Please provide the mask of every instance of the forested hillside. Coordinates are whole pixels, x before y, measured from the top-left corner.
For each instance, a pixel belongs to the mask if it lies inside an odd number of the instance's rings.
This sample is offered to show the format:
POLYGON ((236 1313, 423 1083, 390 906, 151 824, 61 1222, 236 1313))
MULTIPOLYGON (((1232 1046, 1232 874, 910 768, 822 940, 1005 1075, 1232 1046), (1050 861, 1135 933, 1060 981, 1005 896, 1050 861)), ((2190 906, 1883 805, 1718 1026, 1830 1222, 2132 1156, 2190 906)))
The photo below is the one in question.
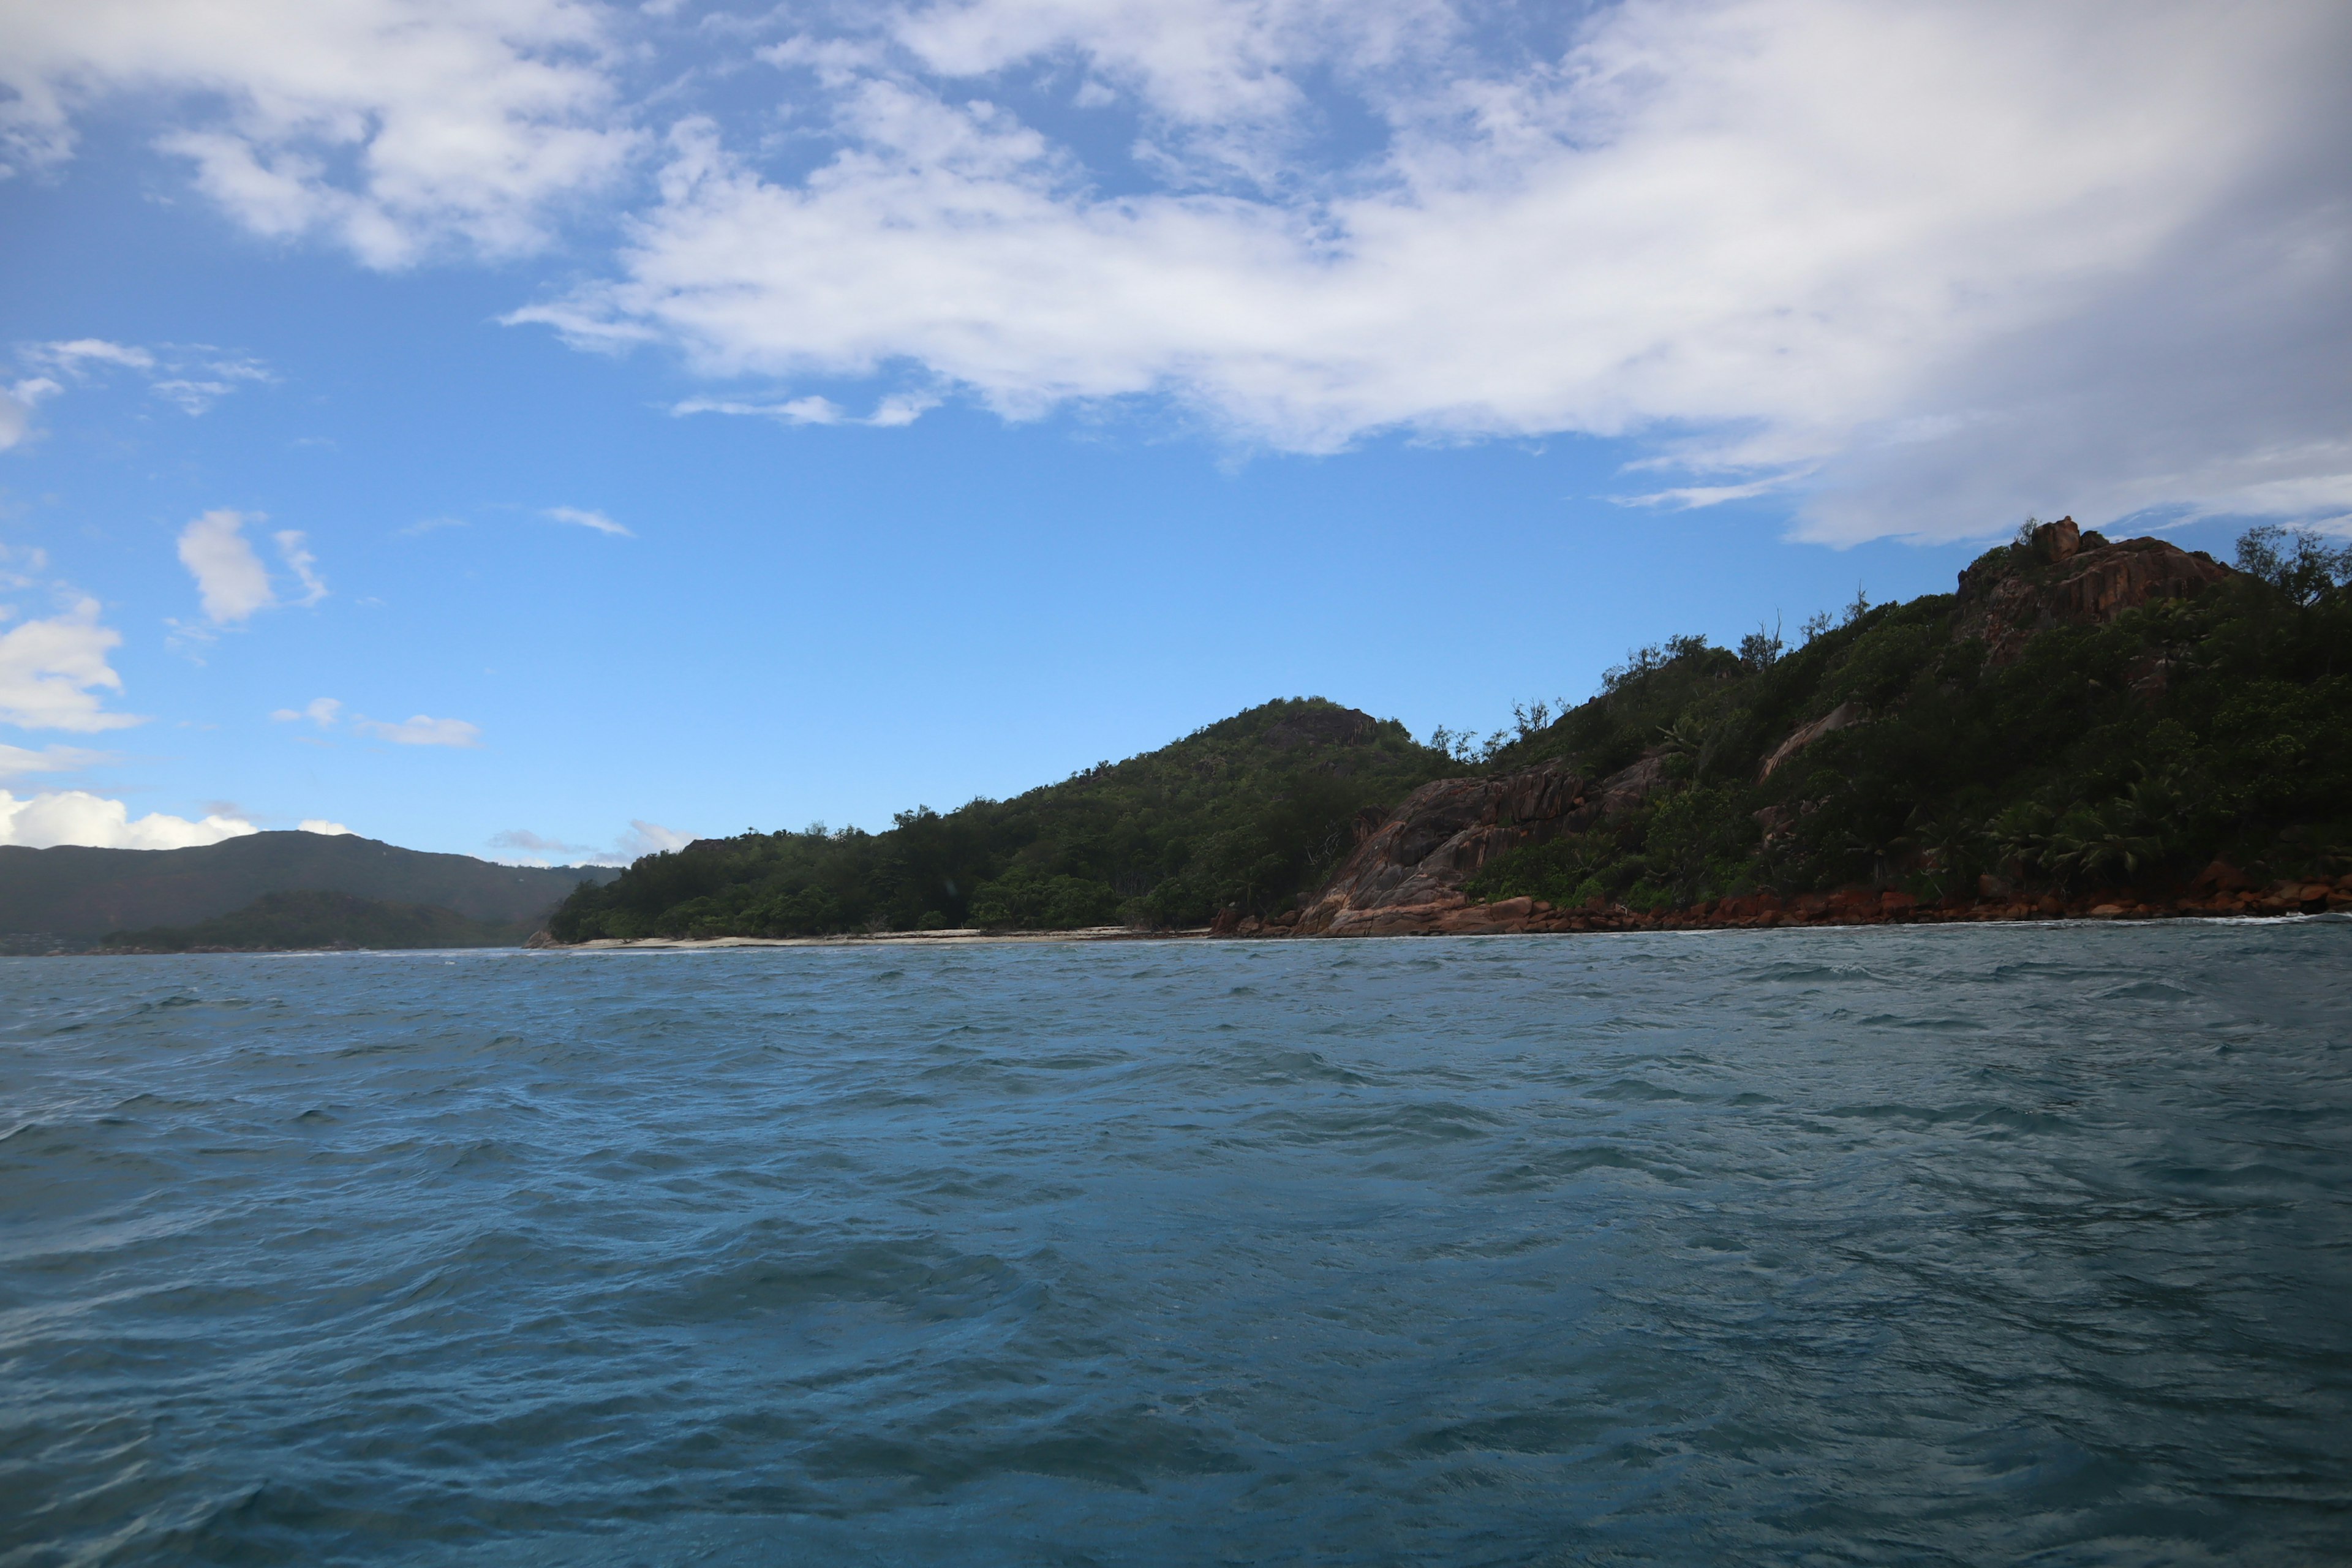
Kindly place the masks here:
POLYGON ((376 900, 332 891, 295 890, 267 894, 242 910, 190 925, 112 932, 101 947, 115 952, 178 952, 195 951, 283 951, 329 949, 391 950, 514 946, 531 933, 519 923, 475 921, 444 908, 376 900))
POLYGON ((1480 745, 1443 731, 1418 745, 1400 727, 1317 699, 1268 703, 1157 751, 1006 801, 902 814, 890 832, 749 834, 641 860, 614 883, 574 893, 550 927, 557 938, 793 934, 963 925, 1056 929, 1110 922, 1164 927, 1296 910, 1416 787, 1452 776, 1559 780, 1556 816, 1480 827, 1473 863, 1437 868, 1463 897, 1660 910, 1763 889, 1786 896, 1860 885, 1934 900, 2008 889, 2178 885, 2223 856, 2258 875, 2352 870, 2352 551, 2311 535, 2258 529, 2241 541, 2236 571, 2152 539, 2112 542, 2065 522, 2030 528, 1964 572, 1958 592, 1818 618, 1790 642, 1767 628, 1730 649, 1684 636, 1639 650, 1565 715, 1522 709, 1517 729, 1480 745))
POLYGON ((1271 702, 1201 730, 1172 745, 1002 801, 979 800, 945 814, 922 807, 899 814, 887 833, 814 829, 709 840, 640 860, 615 883, 574 893, 550 928, 559 940, 656 935, 801 935, 853 930, 976 926, 1062 929, 1121 921, 1159 926, 1199 925, 1226 906, 1262 907, 1291 897, 1323 876, 1352 846, 1358 814, 1385 807, 1426 780, 1465 768, 1442 751, 1414 742, 1402 727, 1318 699, 1271 702))
POLYGON ((1651 757, 1664 783, 1633 809, 1490 861, 1465 887, 1474 900, 1528 895, 1567 905, 1597 899, 1654 910, 1768 889, 1784 895, 1862 884, 1937 900, 2008 886, 2063 891, 2179 885, 2221 857, 2261 877, 2352 870, 2352 550, 2272 529, 2247 535, 2234 574, 2148 540, 2112 545, 2067 523, 1987 553, 1963 574, 1960 594, 1853 611, 1785 652, 1761 632, 1736 652, 1683 637, 1643 651, 1606 680, 1604 693, 1538 736, 1498 749, 1487 763, 1500 770, 1559 757, 1597 776, 1651 757), (2146 583, 2167 552, 2179 580, 2146 583))

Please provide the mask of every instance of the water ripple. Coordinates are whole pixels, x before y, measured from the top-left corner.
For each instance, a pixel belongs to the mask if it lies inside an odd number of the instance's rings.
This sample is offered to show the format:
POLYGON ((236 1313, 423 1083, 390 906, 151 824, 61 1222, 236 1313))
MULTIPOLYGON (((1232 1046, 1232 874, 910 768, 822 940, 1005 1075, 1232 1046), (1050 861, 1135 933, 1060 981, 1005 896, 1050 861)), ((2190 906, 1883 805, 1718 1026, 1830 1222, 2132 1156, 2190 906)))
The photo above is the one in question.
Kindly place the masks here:
POLYGON ((1570 940, 0 961, 0 1568, 163 1563, 2336 1563, 2352 1552, 2352 923, 1787 931, 1570 940))

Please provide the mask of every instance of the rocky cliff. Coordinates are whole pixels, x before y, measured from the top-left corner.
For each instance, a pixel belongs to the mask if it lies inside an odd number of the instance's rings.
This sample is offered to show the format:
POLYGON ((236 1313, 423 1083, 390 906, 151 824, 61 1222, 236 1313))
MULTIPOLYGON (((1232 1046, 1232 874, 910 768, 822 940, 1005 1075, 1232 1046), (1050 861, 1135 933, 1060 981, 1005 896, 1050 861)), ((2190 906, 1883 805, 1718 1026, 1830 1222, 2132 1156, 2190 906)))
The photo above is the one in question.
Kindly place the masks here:
POLYGON ((1291 927, 1299 934, 1369 935, 1486 928, 1486 916, 1474 914, 1461 886, 1491 858, 1508 850, 1585 828, 1631 808, 1665 784, 1662 760, 1651 755, 1598 783, 1588 782, 1570 764, 1553 761, 1489 777, 1439 780, 1416 790, 1391 812, 1360 825, 1361 836, 1354 850, 1291 927))
MULTIPOLYGON (((1688 926, 2305 911, 2352 905, 2352 826, 2333 778, 2345 707, 2322 692, 2343 661, 2314 642, 2328 624, 2317 610, 2290 623, 2269 576, 2238 579, 2273 592, 2213 595, 2237 573, 2153 537, 2110 542, 2063 519, 1988 552, 1961 574, 1957 596, 1861 611, 1793 651, 1733 655, 1690 637, 1654 650, 1556 724, 1491 753, 1486 777, 1440 779, 1358 819, 1353 851, 1298 910, 1260 919, 1234 907, 1217 921, 1220 933, 1336 936, 1654 929, 1688 926), (2306 765, 2283 782, 2269 752, 2240 756, 2238 732, 2259 733, 2307 685, 2313 705, 2294 742, 2306 765), (2065 639, 2042 665, 2019 666, 2032 639, 2052 628, 2110 626, 2133 608, 2179 601, 2181 615, 2116 637, 2065 639), (2222 850, 2254 858, 2276 882, 2269 893, 2182 884, 2189 868, 2222 850), (2271 681, 2259 713, 2235 714, 2227 705, 2255 678, 2271 681), (2161 726, 2171 738, 2160 752, 2139 745, 2161 726)), ((2352 582, 2321 587, 2322 608, 2352 598, 2352 582)))
POLYGON ((2148 536, 2112 543, 2096 532, 2083 533, 2070 518, 2037 527, 2024 542, 1979 561, 1959 575, 1953 635, 1983 641, 1989 663, 1997 667, 2014 662, 2035 633, 2062 624, 2097 625, 2157 599, 2192 597, 2233 574, 2210 557, 2148 536))

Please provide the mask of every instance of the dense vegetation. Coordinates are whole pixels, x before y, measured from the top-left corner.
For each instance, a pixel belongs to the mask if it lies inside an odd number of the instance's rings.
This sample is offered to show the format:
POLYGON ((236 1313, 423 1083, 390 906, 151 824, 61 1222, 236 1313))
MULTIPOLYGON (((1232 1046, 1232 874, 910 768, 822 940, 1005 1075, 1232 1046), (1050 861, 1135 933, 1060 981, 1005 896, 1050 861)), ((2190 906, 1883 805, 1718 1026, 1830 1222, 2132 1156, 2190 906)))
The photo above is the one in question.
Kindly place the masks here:
POLYGON ((530 933, 514 924, 472 920, 445 908, 388 902, 333 891, 293 890, 267 894, 243 910, 191 925, 112 932, 103 945, 155 952, 182 952, 210 948, 268 951, 338 948, 403 949, 515 945, 530 933))
MULTIPOLYGON (((2034 637, 2016 663, 1992 668, 1981 642, 1954 634, 1951 595, 1874 607, 1858 599, 1840 625, 1817 616, 1793 648, 1764 630, 1730 650, 1688 636, 1637 651, 1591 700, 1557 717, 1539 705, 1481 747, 1441 730, 1430 744, 1322 700, 1270 702, 1169 746, 1006 801, 900 814, 893 830, 751 834, 646 858, 609 886, 581 888, 550 923, 557 938, 803 934, 882 929, 1198 924, 1224 908, 1268 915, 1299 900, 1345 857, 1360 811, 1391 806, 1429 779, 1566 758, 1591 779, 1655 756, 1672 784, 1601 826, 1501 856, 1469 884, 1472 895, 1659 909, 1765 888, 1787 894, 1861 882, 1903 887, 1927 898, 1976 890, 1980 877, 2058 889, 2180 880, 2221 854, 2257 874, 2345 868, 2352 815, 2352 551, 2268 528, 2241 542, 2239 575, 2191 600, 2154 602, 2103 626, 2060 626, 2034 637), (1763 778, 1762 761, 1797 728, 1850 702, 1864 720, 1822 736, 1763 778)), ((2032 571, 2022 542, 1990 552, 1979 566, 2032 571)))
POLYGON ((892 829, 753 833, 641 859, 612 885, 576 891, 549 926, 559 940, 656 935, 800 935, 847 931, 976 927, 1065 929, 1120 921, 1164 927, 1204 922, 1223 907, 1270 910, 1323 878, 1353 844, 1352 821, 1367 806, 1385 807, 1425 780, 1464 769, 1444 752, 1414 742, 1402 727, 1312 698, 1272 702, 1201 730, 1172 745, 1003 801, 977 800, 948 814, 923 808, 899 814, 892 829))
MULTIPOLYGON (((1793 652, 1760 631, 1735 653, 1687 637, 1644 650, 1608 678, 1603 694, 1548 727, 1482 759, 1497 769, 1561 755, 1599 774, 1655 752, 1680 784, 1612 823, 1497 858, 1465 889, 1486 900, 1528 894, 1565 904, 1601 899, 1654 910, 1767 888, 1786 894, 1861 882, 1905 889, 1923 898, 1977 892, 1982 879, 2053 890, 2178 884, 2220 856, 2255 874, 2346 870, 2352 860, 2352 551, 2271 527, 2241 541, 2238 575, 2192 599, 2155 601, 2102 626, 2057 626, 2034 637, 2015 664, 1988 668, 1982 642, 1954 636, 1949 595, 1874 608, 1858 603, 1839 626, 1816 623, 1793 652), (1822 736, 1760 781, 1760 763, 1792 730, 1852 700, 1869 720, 1822 736)), ((2021 542, 1979 562, 2028 571, 2021 542)))

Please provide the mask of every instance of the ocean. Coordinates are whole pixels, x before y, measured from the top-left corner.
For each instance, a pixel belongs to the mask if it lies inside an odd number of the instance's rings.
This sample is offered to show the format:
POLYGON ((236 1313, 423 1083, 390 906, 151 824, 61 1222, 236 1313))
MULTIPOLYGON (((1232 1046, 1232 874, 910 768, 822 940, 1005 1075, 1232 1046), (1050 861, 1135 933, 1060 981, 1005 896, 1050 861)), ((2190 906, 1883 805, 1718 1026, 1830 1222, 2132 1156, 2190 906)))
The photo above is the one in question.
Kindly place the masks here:
POLYGON ((0 960, 0 1568, 78 1564, 2319 1564, 2352 1558, 2352 921, 1727 931, 1600 937, 0 960))

